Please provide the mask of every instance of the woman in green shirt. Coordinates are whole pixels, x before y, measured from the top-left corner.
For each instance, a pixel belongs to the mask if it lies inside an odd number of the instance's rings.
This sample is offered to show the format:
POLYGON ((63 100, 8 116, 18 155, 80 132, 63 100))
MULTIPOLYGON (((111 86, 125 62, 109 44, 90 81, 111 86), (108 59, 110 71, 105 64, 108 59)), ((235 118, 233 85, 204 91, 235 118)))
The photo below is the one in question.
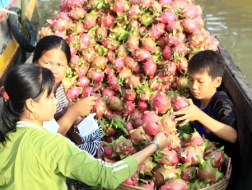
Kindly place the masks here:
POLYGON ((92 186, 99 186, 108 189, 114 189, 122 182, 137 170, 138 165, 154 153, 158 148, 162 149, 166 147, 167 143, 167 136, 163 133, 157 134, 152 143, 144 149, 124 159, 113 164, 107 163, 93 157, 86 152, 79 149, 70 141, 61 135, 48 132, 42 125, 43 121, 48 121, 52 119, 56 110, 57 101, 54 95, 54 88, 55 84, 53 75, 50 70, 36 66, 32 64, 14 66, 8 73, 3 84, 0 89, 0 181, 0 189, 9 190, 14 190, 34 189, 38 190, 43 189, 63 190, 67 189, 65 182, 66 177, 76 179, 92 186))

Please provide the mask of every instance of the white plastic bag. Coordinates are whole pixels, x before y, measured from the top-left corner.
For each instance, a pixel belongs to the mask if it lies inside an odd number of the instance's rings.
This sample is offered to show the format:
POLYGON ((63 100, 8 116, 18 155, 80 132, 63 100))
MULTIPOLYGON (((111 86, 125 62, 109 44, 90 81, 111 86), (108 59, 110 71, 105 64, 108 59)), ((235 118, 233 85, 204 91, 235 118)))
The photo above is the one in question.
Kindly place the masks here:
POLYGON ((94 118, 94 117, 96 114, 97 113, 94 113, 90 114, 80 122, 77 126, 77 127, 79 131, 80 136, 83 137, 87 136, 97 130, 99 127, 97 122, 94 118))

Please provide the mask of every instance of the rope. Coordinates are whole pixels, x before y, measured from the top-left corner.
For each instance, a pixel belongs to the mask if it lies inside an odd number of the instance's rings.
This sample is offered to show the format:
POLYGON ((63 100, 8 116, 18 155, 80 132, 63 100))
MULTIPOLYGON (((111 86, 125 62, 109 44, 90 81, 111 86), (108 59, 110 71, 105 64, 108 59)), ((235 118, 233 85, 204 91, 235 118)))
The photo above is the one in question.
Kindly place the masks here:
POLYGON ((3 12, 15 15, 18 17, 18 14, 16 12, 12 11, 9 10, 4 8, 0 8, 0 13, 2 11, 3 12))

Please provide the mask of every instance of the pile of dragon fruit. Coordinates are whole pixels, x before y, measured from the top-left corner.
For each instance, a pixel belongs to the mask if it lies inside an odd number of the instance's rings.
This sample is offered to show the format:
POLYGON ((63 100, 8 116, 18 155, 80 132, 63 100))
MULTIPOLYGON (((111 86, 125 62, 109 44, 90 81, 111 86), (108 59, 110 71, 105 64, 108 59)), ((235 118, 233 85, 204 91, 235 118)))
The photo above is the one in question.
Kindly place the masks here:
POLYGON ((165 131, 169 133, 169 144, 166 149, 149 158, 141 165, 136 173, 123 183, 130 185, 145 187, 149 189, 159 188, 163 190, 168 189, 198 189, 212 184, 223 178, 227 160, 223 151, 210 142, 202 138, 197 132, 190 129, 190 124, 184 134, 181 128, 177 129, 173 112, 187 106, 187 102, 185 98, 188 94, 187 64, 190 57, 200 50, 217 50, 219 43, 204 27, 201 7, 197 5, 191 0, 63 0, 60 4, 59 8, 47 22, 45 26, 39 32, 41 37, 54 34, 62 37, 69 43, 71 50, 71 61, 63 83, 67 91, 69 98, 73 101, 92 95, 99 97, 93 110, 103 128, 105 145, 105 151, 102 157, 106 162, 115 162, 141 149, 149 143, 158 132, 165 131))

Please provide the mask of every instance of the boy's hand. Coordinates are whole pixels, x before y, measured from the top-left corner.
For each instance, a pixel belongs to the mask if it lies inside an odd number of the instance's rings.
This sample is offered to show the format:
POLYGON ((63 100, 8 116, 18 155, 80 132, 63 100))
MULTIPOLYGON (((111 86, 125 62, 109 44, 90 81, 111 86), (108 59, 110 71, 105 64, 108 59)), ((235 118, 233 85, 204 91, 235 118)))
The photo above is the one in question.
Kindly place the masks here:
POLYGON ((187 99, 189 103, 189 106, 186 107, 181 109, 180 110, 173 113, 175 116, 179 116, 174 119, 178 122, 180 121, 179 126, 182 126, 186 124, 190 121, 194 121, 198 119, 199 116, 200 118, 200 113, 202 112, 198 107, 194 105, 191 99, 187 99))
POLYGON ((95 104, 97 99, 97 97, 93 96, 89 96, 91 97, 87 97, 79 100, 80 101, 75 102, 74 106, 73 104, 74 110, 74 112, 76 112, 78 116, 85 116, 89 115, 95 104))

